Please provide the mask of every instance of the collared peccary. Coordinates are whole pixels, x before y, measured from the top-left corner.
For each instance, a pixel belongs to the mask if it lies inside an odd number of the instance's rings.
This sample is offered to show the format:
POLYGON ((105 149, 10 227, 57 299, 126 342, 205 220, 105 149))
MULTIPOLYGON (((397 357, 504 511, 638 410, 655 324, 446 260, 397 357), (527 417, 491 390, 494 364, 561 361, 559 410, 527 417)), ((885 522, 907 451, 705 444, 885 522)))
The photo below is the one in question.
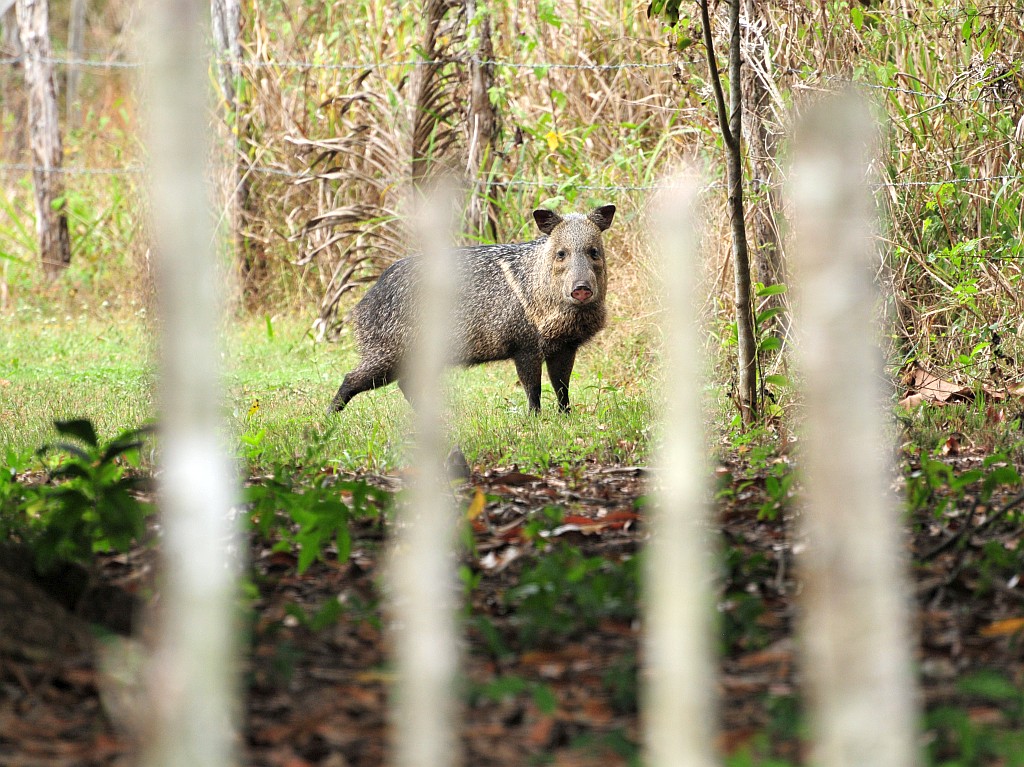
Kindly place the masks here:
MULTIPOLYGON (((452 325, 453 364, 466 365, 512 358, 532 412, 540 410, 541 368, 545 362, 561 410, 569 411, 569 381, 578 348, 604 327, 607 275, 602 233, 611 225, 616 208, 609 204, 586 214, 569 214, 563 217, 547 209, 534 210, 533 216, 543 236, 531 242, 462 248, 456 251, 459 285, 452 325)), ((408 349, 416 342, 416 306, 418 257, 407 257, 388 267, 352 312, 361 361, 357 368, 346 375, 328 411, 341 411, 356 394, 397 381, 408 399, 409 388, 403 383, 403 363, 408 349)))

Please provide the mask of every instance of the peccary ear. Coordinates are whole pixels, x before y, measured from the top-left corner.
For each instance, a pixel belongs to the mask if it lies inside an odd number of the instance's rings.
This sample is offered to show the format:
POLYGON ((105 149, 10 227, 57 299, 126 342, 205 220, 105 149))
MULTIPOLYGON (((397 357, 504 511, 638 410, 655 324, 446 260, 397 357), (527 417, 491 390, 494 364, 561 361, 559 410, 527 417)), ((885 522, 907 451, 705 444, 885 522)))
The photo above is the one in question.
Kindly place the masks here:
POLYGON ((599 207, 589 214, 588 217, 601 231, 605 231, 611 226, 616 209, 614 205, 608 205, 599 207))
POLYGON ((557 214, 552 211, 545 209, 535 209, 533 213, 534 218, 541 232, 545 234, 550 235, 553 230, 563 219, 557 214))

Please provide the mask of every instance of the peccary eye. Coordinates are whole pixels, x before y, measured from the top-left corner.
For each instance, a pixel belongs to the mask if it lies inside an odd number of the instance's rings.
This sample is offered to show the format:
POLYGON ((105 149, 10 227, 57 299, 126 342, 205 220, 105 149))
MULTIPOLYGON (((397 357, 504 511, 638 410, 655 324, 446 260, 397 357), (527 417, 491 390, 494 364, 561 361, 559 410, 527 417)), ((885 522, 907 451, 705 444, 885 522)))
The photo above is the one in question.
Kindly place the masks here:
POLYGON ((556 254, 556 258, 560 261, 564 260, 566 258, 567 254, 565 250, 559 250, 556 254))
POLYGON ((589 249, 589 254, 592 259, 596 260, 599 258, 600 254, 597 248, 593 247, 589 249))

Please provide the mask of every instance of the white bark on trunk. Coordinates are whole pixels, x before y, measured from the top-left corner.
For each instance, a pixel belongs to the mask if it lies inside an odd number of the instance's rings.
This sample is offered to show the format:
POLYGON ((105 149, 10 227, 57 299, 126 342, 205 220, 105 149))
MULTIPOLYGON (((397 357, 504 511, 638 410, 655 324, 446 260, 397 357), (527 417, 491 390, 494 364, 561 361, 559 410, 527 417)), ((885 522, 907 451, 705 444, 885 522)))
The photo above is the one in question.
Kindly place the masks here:
POLYGON ((222 196, 225 214, 220 218, 229 227, 226 236, 221 238, 229 252, 239 276, 239 288, 243 288, 249 266, 245 261, 244 214, 248 196, 248 182, 246 178, 245 117, 240 111, 237 87, 242 55, 240 34, 241 20, 240 0, 211 0, 211 28, 215 53, 215 70, 220 88, 219 111, 221 118, 221 140, 225 146, 218 153, 221 158, 218 174, 222 177, 222 196))
POLYGON ((872 277, 878 262, 873 242, 874 210, 866 176, 877 131, 864 104, 847 96, 816 106, 806 118, 797 139, 791 189, 796 235, 794 257, 799 349, 806 389, 807 422, 800 458, 805 472, 806 507, 800 519, 805 546, 799 561, 803 588, 802 633, 808 684, 808 705, 816 742, 816 763, 825 767, 909 767, 918 764, 915 711, 908 622, 909 595, 900 535, 901 508, 892 492, 891 442, 885 423, 880 349, 873 314, 877 296, 872 277))
POLYGON ((164 0, 151 4, 144 48, 150 55, 147 86, 155 266, 162 319, 162 362, 160 388, 161 505, 164 534, 162 541, 163 568, 157 621, 159 632, 148 675, 150 709, 143 763, 149 767, 222 767, 235 763, 233 730, 236 707, 234 620, 237 541, 230 510, 235 500, 234 473, 220 442, 219 289, 224 279, 216 267, 206 171, 209 146, 208 54, 203 42, 204 0, 164 0))
POLYGON ((646 663, 643 675, 643 711, 647 763, 652 767, 710 767, 715 764, 714 747, 715 711, 711 587, 713 574, 707 500, 703 479, 707 472, 700 397, 703 368, 695 308, 699 303, 696 291, 698 269, 696 223, 697 179, 683 176, 659 200, 661 264, 658 273, 663 283, 666 399, 662 443, 655 476, 657 502, 651 513, 645 608, 646 663))
POLYGON ((24 73, 29 92, 29 120, 34 168, 33 172, 35 199, 36 225, 41 261, 44 273, 50 280, 58 277, 70 262, 71 256, 69 234, 64 202, 64 181, 62 173, 63 150, 59 124, 56 89, 52 69, 52 51, 49 36, 47 0, 17 0, 16 7, 21 45, 24 52, 24 73))
POLYGON ((443 362, 448 356, 448 332, 456 288, 451 248, 453 195, 442 189, 432 192, 417 215, 419 240, 422 244, 422 269, 418 289, 425 300, 419 301, 421 335, 405 373, 410 398, 415 405, 415 474, 407 503, 401 508, 390 571, 394 592, 393 610, 397 679, 392 711, 396 767, 449 767, 460 762, 455 726, 456 716, 455 676, 458 656, 456 617, 458 589, 454 553, 456 518, 444 463, 445 433, 443 426, 443 362))

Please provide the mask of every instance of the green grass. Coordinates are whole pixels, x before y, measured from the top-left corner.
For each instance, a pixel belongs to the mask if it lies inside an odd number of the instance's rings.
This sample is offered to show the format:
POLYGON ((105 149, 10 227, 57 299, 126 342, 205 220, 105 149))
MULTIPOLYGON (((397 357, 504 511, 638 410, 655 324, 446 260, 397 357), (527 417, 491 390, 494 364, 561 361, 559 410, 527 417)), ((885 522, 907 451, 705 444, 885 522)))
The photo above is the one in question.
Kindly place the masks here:
MULTIPOLYGON (((408 444, 409 407, 395 386, 359 395, 342 414, 327 416, 324 411, 344 375, 357 360, 350 338, 344 335, 338 344, 315 343, 301 318, 245 318, 229 325, 223 340, 225 363, 225 421, 238 454, 256 470, 276 463, 315 460, 353 470, 386 471, 402 465, 408 444)), ((89 418, 103 438, 154 418, 156 393, 154 337, 145 318, 95 307, 85 314, 52 316, 33 308, 0 317, 0 455, 29 452, 54 438, 53 419, 89 418)), ((511 362, 453 371, 448 379, 452 405, 449 426, 454 440, 476 468, 517 463, 522 468, 572 467, 587 459, 629 462, 644 460, 651 403, 626 352, 594 346, 582 350, 572 385, 574 412, 566 417, 555 410, 553 391, 545 384, 541 416, 529 415, 511 362)))
POLYGON ((91 419, 100 434, 108 437, 126 428, 139 425, 150 417, 153 411, 153 380, 150 348, 143 320, 137 317, 126 320, 122 315, 96 308, 88 315, 48 314, 35 308, 25 308, 13 314, 0 315, 0 457, 11 447, 18 454, 31 451, 54 439, 52 420, 79 417, 91 419))

